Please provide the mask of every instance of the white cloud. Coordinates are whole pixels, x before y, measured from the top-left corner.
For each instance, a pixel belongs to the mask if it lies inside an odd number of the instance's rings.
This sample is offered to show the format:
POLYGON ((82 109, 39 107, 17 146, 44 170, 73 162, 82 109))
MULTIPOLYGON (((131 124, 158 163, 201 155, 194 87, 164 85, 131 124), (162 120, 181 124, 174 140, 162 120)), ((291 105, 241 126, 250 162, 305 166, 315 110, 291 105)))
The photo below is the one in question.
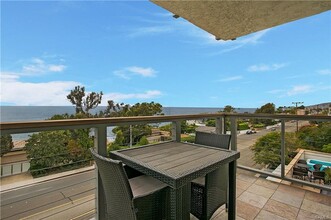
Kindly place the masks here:
POLYGON ((1 88, 0 95, 2 103, 9 103, 13 105, 30 106, 49 106, 68 105, 69 103, 66 97, 67 95, 73 87, 80 84, 80 83, 72 81, 54 81, 38 83, 22 82, 18 75, 9 74, 1 73, 1 88))
POLYGON ((127 67, 120 70, 118 70, 114 71, 114 74, 119 77, 125 79, 132 79, 130 78, 134 75, 139 75, 143 77, 155 77, 157 72, 157 71, 152 68, 148 67, 147 68, 135 66, 130 66, 132 67, 127 67))
MULTIPOLYGON (((53 72, 61 72, 65 70, 66 66, 62 64, 56 64, 47 62, 44 60, 40 58, 34 58, 23 64, 21 71, 17 74, 22 75, 38 75, 53 72)), ((63 62, 63 59, 62 61, 59 62, 63 62)))
MULTIPOLYGON (((36 83, 26 82, 21 81, 19 76, 12 73, 8 74, 8 72, 1 72, 1 80, 0 101, 7 104, 21 106, 61 106, 70 104, 66 98, 69 93, 71 89, 78 85, 82 85, 81 83, 73 81, 53 81, 36 83)), ((145 100, 157 98, 162 96, 162 92, 158 90, 150 90, 140 93, 116 93, 116 92, 104 94, 102 100, 102 105, 107 105, 107 100, 113 100, 116 102, 120 102, 129 99, 136 99, 145 100)))
POLYGON ((278 94, 283 92, 286 90, 279 89, 276 89, 268 91, 268 93, 274 94, 278 94))
POLYGON ((271 29, 267 29, 261 31, 250 34, 246 36, 240 37, 235 40, 226 40, 228 41, 220 40, 216 40, 214 35, 205 32, 202 34, 197 34, 197 37, 199 37, 203 39, 204 44, 206 44, 212 46, 217 46, 221 47, 221 50, 210 54, 211 55, 217 55, 232 51, 248 45, 255 45, 261 43, 261 38, 271 29))
POLYGON ((157 72, 153 69, 149 67, 147 68, 140 67, 134 66, 130 67, 127 67, 126 69, 131 72, 135 74, 142 75, 140 76, 147 77, 154 77, 156 73, 157 72))
POLYGON ((160 97, 162 94, 162 92, 158 90, 149 90, 143 93, 108 93, 103 95, 103 103, 101 104, 105 105, 108 99, 109 100, 113 100, 116 102, 120 102, 129 99, 151 99, 160 97))
POLYGON ((323 70, 318 70, 317 73, 321 75, 331 75, 331 69, 321 69, 323 70))
POLYGON ((298 86, 293 86, 293 88, 287 92, 288 97, 289 96, 304 94, 309 93, 313 91, 313 87, 310 85, 300 85, 298 86))
POLYGON ((131 29, 128 35, 130 37, 134 37, 150 35, 171 34, 176 33, 176 35, 184 35, 186 43, 191 43, 195 45, 201 45, 209 47, 213 47, 211 48, 219 50, 208 55, 217 55, 235 50, 247 45, 253 45, 261 43, 261 38, 271 29, 267 29, 260 31, 244 36, 240 37, 233 41, 229 40, 228 41, 220 40, 216 41, 215 36, 201 29, 189 22, 183 19, 178 19, 174 20, 171 13, 166 13, 159 16, 156 14, 153 15, 159 17, 152 21, 143 19, 139 20, 144 23, 140 27, 131 29), (150 23, 158 23, 160 24, 151 26, 150 23), (166 20, 160 20, 160 17, 164 17, 166 20))
POLYGON ((243 78, 242 76, 232 76, 234 77, 229 77, 218 80, 218 82, 225 82, 239 80, 243 78))
POLYGON ((274 71, 280 69, 288 65, 287 63, 276 63, 274 64, 263 64, 253 65, 247 68, 248 71, 251 72, 257 72, 274 71))
POLYGON ((127 80, 131 79, 132 78, 128 76, 130 75, 126 72, 128 71, 122 70, 117 70, 113 72, 114 74, 114 75, 127 80))
POLYGON ((61 72, 67 67, 64 65, 49 65, 48 70, 52 72, 61 72))
POLYGON ((150 35, 154 35, 167 33, 174 32, 175 30, 175 28, 169 25, 160 25, 162 26, 157 26, 141 27, 133 29, 132 30, 130 34, 127 36, 132 37, 136 37, 150 35))

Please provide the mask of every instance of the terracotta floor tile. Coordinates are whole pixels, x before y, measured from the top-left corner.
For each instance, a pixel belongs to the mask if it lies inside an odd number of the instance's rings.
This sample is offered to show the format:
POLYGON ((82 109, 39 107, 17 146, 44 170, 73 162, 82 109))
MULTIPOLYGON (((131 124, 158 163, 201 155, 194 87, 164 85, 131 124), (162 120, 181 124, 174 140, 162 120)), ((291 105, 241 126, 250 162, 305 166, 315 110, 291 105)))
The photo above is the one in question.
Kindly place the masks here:
POLYGON ((307 191, 299 188, 298 188, 287 185, 280 185, 277 190, 278 191, 286 193, 289 195, 292 195, 299 198, 303 198, 306 192, 307 191))
POLYGON ((254 194, 254 193, 249 192, 245 191, 238 197, 237 201, 240 201, 245 202, 251 205, 261 209, 266 203, 268 200, 268 199, 262 196, 254 194))
POLYGON ((263 208, 263 210, 265 210, 277 215, 283 217, 287 219, 296 219, 297 213, 298 215, 299 208, 296 208, 292 206, 282 203, 272 199, 270 199, 263 208))
POLYGON ((277 190, 276 191, 271 198, 282 203, 284 203, 293 206, 297 208, 300 208, 301 205, 303 200, 303 197, 298 197, 287 192, 284 192, 277 190))
POLYGON ((263 178, 258 178, 255 183, 255 184, 271 189, 277 189, 279 186, 279 184, 273 182, 265 179, 263 178))
POLYGON ((311 192, 307 191, 305 195, 305 199, 306 199, 320 203, 331 207, 331 196, 325 195, 318 193, 311 192))
MULTIPOLYGON (((297 219, 298 220, 307 220, 320 219, 322 220, 323 218, 324 217, 317 214, 301 209, 298 214, 297 219)), ((324 218, 325 220, 327 219, 325 218, 324 218)))
POLYGON ((254 183, 257 179, 257 177, 244 174, 238 174, 237 176, 237 180, 239 179, 245 181, 245 182, 254 183))
POLYGON ((240 189, 242 188, 237 188, 236 191, 236 196, 237 198, 246 190, 240 189))
POLYGON ((247 220, 253 220, 256 216, 259 213, 260 209, 245 202, 243 202, 239 200, 237 200, 237 204, 236 213, 237 211, 236 215, 247 220))
POLYGON ((251 185, 247 190, 247 191, 255 194, 258 195, 262 196, 268 199, 272 196, 275 191, 276 190, 271 189, 258 185, 256 185, 255 183, 251 185))
POLYGON ((261 211, 255 219, 256 220, 286 220, 286 218, 281 217, 274 214, 270 212, 263 210, 261 210, 261 211))
POLYGON ((237 179, 236 183, 236 187, 241 189, 245 190, 251 185, 253 184, 249 182, 248 182, 238 179, 237 179))
POLYGON ((306 199, 304 199, 302 204, 301 209, 317 214, 326 218, 327 218, 331 219, 331 208, 330 206, 319 203, 306 199))

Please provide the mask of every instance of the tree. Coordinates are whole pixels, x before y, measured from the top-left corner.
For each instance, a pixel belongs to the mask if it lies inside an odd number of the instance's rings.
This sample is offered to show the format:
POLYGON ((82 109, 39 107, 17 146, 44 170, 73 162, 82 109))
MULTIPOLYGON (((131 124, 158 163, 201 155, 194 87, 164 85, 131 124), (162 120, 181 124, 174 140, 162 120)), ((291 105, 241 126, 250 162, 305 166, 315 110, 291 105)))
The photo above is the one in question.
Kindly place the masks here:
POLYGON ((324 149, 324 151, 327 151, 328 147, 327 145, 331 143, 331 123, 329 122, 322 122, 324 123, 314 124, 310 124, 312 125, 301 127, 298 133, 298 136, 301 141, 302 139, 303 144, 303 148, 312 149, 312 150, 321 151, 324 149))
MULTIPOLYGON (((83 166, 89 163, 92 158, 89 150, 94 144, 93 138, 89 134, 89 129, 73 129, 71 130, 48 132, 42 132, 32 135, 28 140, 26 145, 27 149, 28 158, 30 158, 30 169, 33 176, 43 175, 62 169, 59 167, 79 166, 83 166)), ((52 116, 49 120, 60 120, 67 119, 86 118, 90 116, 81 112, 73 115, 65 114, 52 116)))
POLYGON ((216 125, 216 120, 214 119, 207 119, 205 123, 207 127, 208 126, 211 127, 215 127, 216 125))
POLYGON ((106 147, 108 148, 107 151, 109 152, 113 150, 117 150, 121 149, 124 144, 124 139, 123 132, 120 130, 119 129, 116 133, 116 137, 113 143, 110 144, 106 147))
MULTIPOLYGON (((225 105, 227 106, 224 106, 223 110, 220 110, 219 113, 236 113, 235 108, 230 105, 225 105)), ((216 126, 216 122, 215 119, 207 119, 205 125, 206 123, 206 126, 214 127, 216 126)), ((225 124, 226 122, 226 128, 224 129, 229 130, 230 128, 230 121, 227 117, 225 124)), ((237 122, 240 123, 242 122, 237 122)))
POLYGON ((182 120, 184 121, 181 121, 181 132, 182 134, 187 133, 194 133, 197 126, 194 124, 188 124, 186 120, 182 120))
POLYGON ((331 153, 331 143, 325 145, 323 145, 322 150, 322 152, 331 153))
POLYGON ((96 108, 101 102, 103 93, 102 94, 102 90, 100 93, 92 92, 86 95, 85 92, 85 87, 76 86, 67 96, 67 99, 74 105, 75 105, 76 114, 80 113, 84 114, 89 115, 89 110, 96 108))
POLYGON ((69 137, 66 131, 45 131, 31 135, 27 141, 25 146, 28 157, 30 160, 30 171, 33 176, 37 176, 54 170, 61 166, 68 164, 70 161, 68 157, 68 147, 69 137))
MULTIPOLYGON (((151 102, 149 103, 145 102, 141 103, 137 103, 132 106, 126 105, 122 103, 120 104, 116 104, 112 101, 108 101, 108 105, 105 111, 105 115, 115 117, 121 117, 144 116, 149 116, 158 115, 162 114, 162 105, 158 103, 151 102)), ((130 143, 130 132, 132 135, 132 139, 134 144, 139 142, 139 141, 143 136, 147 136, 151 134, 151 126, 147 125, 131 125, 131 133, 130 130, 130 126, 126 125, 127 126, 119 126, 113 129, 113 133, 117 133, 120 129, 121 130, 124 138, 123 143, 124 145, 130 143)))
MULTIPOLYGON (((74 129, 66 131, 66 133, 70 138, 68 146, 69 150, 69 154, 68 156, 73 162, 82 161, 88 161, 92 159, 91 155, 89 151, 89 148, 93 147, 94 144, 93 139, 90 135, 90 129, 74 129)), ((86 118, 89 116, 88 115, 80 113, 78 113, 74 115, 70 115, 66 113, 66 114, 59 115, 55 115, 50 118, 50 120, 76 119, 86 118)))
MULTIPOLYGON (((255 113, 257 114, 261 113, 268 114, 275 114, 276 110, 275 109, 275 104, 271 103, 268 103, 264 105, 257 109, 256 109, 255 113)), ((261 123, 267 126, 267 125, 271 125, 275 124, 275 123, 273 119, 253 119, 252 122, 253 124, 257 124, 261 123)))
POLYGON ((149 144, 149 141, 148 141, 146 136, 145 136, 141 137, 141 139, 139 141, 138 145, 140 145, 140 146, 149 144))
POLYGON ((12 136, 9 134, 4 134, 6 135, 1 135, 1 139, 0 154, 1 157, 5 154, 11 151, 14 146, 12 139, 12 136))
MULTIPOLYGON (((280 132, 271 132, 259 138, 256 142, 251 148, 254 153, 253 159, 256 163, 266 165, 271 168, 276 168, 281 162, 281 136, 280 132)), ((296 137, 295 133, 291 133, 285 132, 285 161, 287 165, 291 160, 290 155, 292 155, 295 150, 301 146, 300 140, 296 137)))
POLYGON ((235 108, 230 105, 226 105, 223 110, 222 112, 232 113, 236 113, 235 108))

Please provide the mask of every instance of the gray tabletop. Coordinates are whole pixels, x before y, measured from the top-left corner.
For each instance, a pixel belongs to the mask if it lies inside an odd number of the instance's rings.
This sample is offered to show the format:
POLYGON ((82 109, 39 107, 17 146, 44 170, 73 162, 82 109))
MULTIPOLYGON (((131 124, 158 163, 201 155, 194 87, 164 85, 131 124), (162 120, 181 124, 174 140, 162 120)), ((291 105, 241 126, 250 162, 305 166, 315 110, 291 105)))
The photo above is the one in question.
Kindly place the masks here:
MULTIPOLYGON (((129 166, 147 175, 149 175, 162 181, 170 186, 173 190, 171 193, 171 198, 178 207, 172 207, 172 219, 189 219, 189 207, 186 206, 189 204, 189 194, 187 198, 180 196, 182 192, 186 194, 190 193, 190 182, 199 177, 204 176, 225 164, 230 164, 235 176, 234 163, 240 156, 239 152, 204 146, 188 143, 176 142, 172 141, 152 145, 115 151, 112 151, 110 155, 111 158, 120 160, 129 166)), ((235 196, 235 186, 230 186, 231 191, 233 191, 235 196)), ((231 202, 232 206, 235 211, 235 203, 231 202)))
POLYGON ((179 142, 167 142, 153 145, 148 145, 143 147, 133 148, 111 152, 111 157, 115 159, 121 160, 126 164, 146 174, 157 178, 166 183, 173 188, 178 188, 189 182, 218 168, 222 165, 230 162, 239 158, 239 152, 232 151, 192 144, 179 142))

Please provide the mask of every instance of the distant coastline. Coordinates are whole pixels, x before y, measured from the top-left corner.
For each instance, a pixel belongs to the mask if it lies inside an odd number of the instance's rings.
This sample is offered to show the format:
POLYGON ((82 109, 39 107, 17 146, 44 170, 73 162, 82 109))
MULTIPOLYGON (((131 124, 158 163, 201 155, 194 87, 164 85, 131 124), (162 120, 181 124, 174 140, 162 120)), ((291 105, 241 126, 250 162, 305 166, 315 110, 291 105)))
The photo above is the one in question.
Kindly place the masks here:
MULTIPOLYGON (((31 121, 41 120, 45 120, 51 117, 56 114, 63 114, 67 113, 70 114, 74 114, 75 110, 73 106, 0 106, 0 122, 31 121)), ((176 115, 189 114, 210 113, 214 113, 219 111, 224 108, 220 108, 186 107, 163 107, 163 113, 166 115, 176 115)), ((20 141, 28 139, 30 134, 28 133, 21 134, 13 134, 12 136, 14 141, 20 141)), ((112 141, 115 137, 112 131, 113 127, 107 127, 107 137, 109 141, 112 141)), ((240 108, 235 110, 238 112, 253 112, 256 110, 253 108, 240 108)), ((105 110, 106 106, 98 106, 97 108, 92 110, 91 113, 95 114, 101 111, 105 110)))
MULTIPOLYGON (((1 114, 0 121, 3 122, 26 121, 44 120, 49 118, 56 114, 63 114, 67 113, 70 114, 74 114, 75 110, 73 106, 0 106, 0 110, 1 114)), ((163 113, 166 115, 174 115, 191 114, 210 113, 214 113, 219 111, 224 108, 218 108, 212 107, 214 108, 204 107, 163 107, 163 113)), ((239 113, 247 112, 252 113, 257 109, 254 108, 236 108, 235 110, 239 113)), ((106 106, 99 106, 95 109, 91 110, 92 115, 93 114, 97 113, 106 109, 106 106)))

